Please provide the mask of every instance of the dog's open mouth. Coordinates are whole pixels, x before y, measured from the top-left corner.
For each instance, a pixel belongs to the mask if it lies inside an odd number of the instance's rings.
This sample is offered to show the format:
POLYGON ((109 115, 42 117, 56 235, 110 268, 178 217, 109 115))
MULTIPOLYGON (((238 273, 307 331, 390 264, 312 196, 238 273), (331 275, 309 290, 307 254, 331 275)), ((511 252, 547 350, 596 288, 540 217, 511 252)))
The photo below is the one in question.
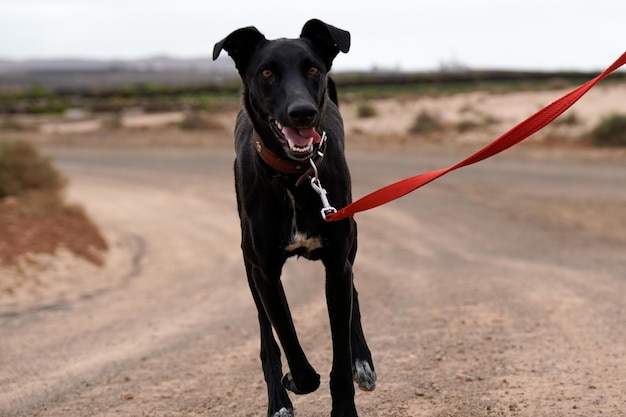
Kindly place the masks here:
POLYGON ((291 158, 298 159, 306 159, 312 154, 315 146, 321 142, 321 137, 314 127, 298 128, 284 126, 274 118, 269 121, 275 134, 275 135, 287 145, 289 151, 288 153, 291 158))

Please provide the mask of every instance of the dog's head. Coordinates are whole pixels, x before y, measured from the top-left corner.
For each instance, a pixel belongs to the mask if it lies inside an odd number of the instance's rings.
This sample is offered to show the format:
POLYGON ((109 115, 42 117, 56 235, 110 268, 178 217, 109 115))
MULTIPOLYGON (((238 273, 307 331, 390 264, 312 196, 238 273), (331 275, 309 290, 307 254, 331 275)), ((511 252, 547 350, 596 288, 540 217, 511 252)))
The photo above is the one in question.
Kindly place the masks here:
POLYGON ((274 144, 265 143, 292 159, 303 160, 310 158, 321 139, 319 128, 320 120, 325 103, 327 86, 327 75, 338 52, 348 52, 350 45, 350 33, 315 19, 305 23, 299 38, 268 40, 254 26, 238 29, 216 44, 213 53, 213 59, 217 59, 222 50, 226 50, 233 59, 244 84, 244 104, 257 132, 264 138, 275 138, 274 144))

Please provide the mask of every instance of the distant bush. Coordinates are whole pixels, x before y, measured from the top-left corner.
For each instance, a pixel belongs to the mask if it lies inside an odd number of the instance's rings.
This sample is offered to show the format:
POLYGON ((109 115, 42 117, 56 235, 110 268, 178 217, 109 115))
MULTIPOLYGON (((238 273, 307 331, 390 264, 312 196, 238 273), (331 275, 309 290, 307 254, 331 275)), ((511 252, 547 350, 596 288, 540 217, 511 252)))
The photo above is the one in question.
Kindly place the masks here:
POLYGON ((416 117, 413 124, 409 129, 409 133, 426 134, 433 133, 440 130, 444 127, 440 119, 437 115, 431 113, 423 109, 416 117))
POLYGON ((178 125, 181 129, 188 130, 202 130, 217 129, 222 127, 220 124, 213 121, 205 114, 196 111, 192 111, 187 113, 182 121, 178 125))
POLYGON ((104 120, 103 119, 102 126, 106 129, 111 130, 115 130, 119 129, 123 127, 122 116, 119 114, 115 114, 111 116, 110 116, 104 120))
POLYGON ((369 118, 374 117, 377 115, 377 111, 375 107, 371 104, 367 102, 361 102, 357 107, 357 117, 360 118, 369 118))
POLYGON ((480 123, 474 120, 467 119, 463 119, 458 122, 454 125, 455 128, 458 132, 463 133, 476 129, 482 126, 480 123))
POLYGON ((0 120, 0 130, 11 131, 20 131, 25 130, 25 127, 23 123, 16 119, 14 118, 6 117, 0 120))
POLYGON ((492 115, 480 112, 475 112, 474 117, 470 118, 465 118, 461 120, 454 124, 454 127, 458 132, 463 133, 473 130, 490 126, 499 123, 500 121, 499 119, 492 115))
POLYGON ((569 112, 565 114, 560 116, 556 119, 553 122, 554 125, 567 126, 574 126, 578 125, 582 122, 581 121, 577 113, 573 112, 569 112))
POLYGON ((61 173, 54 168, 50 159, 41 157, 36 149, 31 145, 25 142, 5 142, 0 142, 0 198, 9 197, 9 196, 18 197, 34 192, 46 192, 57 193, 66 185, 66 180, 61 173))
POLYGON ((602 119, 592 130, 589 135, 593 144, 597 146, 626 146, 626 115, 622 114, 613 114, 602 119))

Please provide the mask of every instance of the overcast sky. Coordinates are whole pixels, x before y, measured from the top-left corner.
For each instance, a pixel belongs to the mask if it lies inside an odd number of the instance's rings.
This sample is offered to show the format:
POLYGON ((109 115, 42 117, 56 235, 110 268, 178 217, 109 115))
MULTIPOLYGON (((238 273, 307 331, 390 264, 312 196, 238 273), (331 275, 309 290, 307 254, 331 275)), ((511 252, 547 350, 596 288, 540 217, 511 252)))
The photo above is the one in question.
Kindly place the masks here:
POLYGON ((441 63, 454 61, 475 68, 550 69, 603 70, 626 50, 626 0, 526 0, 520 1, 490 0, 428 0, 424 1, 370 0, 255 0, 0 0, 0 59, 79 57, 94 58, 133 58, 164 54, 180 57, 210 56, 214 44, 239 27, 254 25, 270 39, 280 37, 297 37, 304 22, 315 17, 352 33, 352 47, 349 53, 335 59, 335 69, 370 69, 374 66, 385 69, 420 70, 437 69, 441 63))

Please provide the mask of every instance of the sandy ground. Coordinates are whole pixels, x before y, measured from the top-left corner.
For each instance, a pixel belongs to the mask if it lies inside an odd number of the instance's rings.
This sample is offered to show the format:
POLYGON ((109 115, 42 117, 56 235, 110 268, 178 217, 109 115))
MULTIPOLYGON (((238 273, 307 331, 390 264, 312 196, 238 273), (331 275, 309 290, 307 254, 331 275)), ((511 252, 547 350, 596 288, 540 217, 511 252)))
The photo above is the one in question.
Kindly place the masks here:
MULTIPOLYGON (((363 312, 363 323, 380 377, 376 392, 356 394, 360 416, 626 416, 626 257, 626 159, 623 151, 523 145, 492 160, 452 174, 399 201, 358 216, 360 241, 355 274, 363 312)), ((115 146, 127 138, 162 145, 175 131, 120 132, 106 146, 50 147, 51 143, 79 143, 84 137, 45 136, 38 139, 71 181, 68 199, 80 201, 108 236, 112 249, 102 270, 62 258, 53 275, 41 275, 42 284, 0 302, 0 416, 264 416, 265 392, 259 360, 256 313, 247 288, 239 248, 239 234, 232 180, 232 153, 228 132, 214 132, 202 142, 195 133, 179 138, 187 147, 115 146)), ((343 106, 350 139, 348 150, 356 197, 397 179, 453 164, 472 150, 473 139, 465 146, 397 139, 385 116, 365 121, 353 117, 354 103, 343 106), (393 146, 379 147, 384 131, 393 146)), ((293 398, 298 416, 328 416, 331 404, 327 387, 331 353, 321 265, 294 259, 285 267, 284 280, 300 339, 313 365, 322 376, 322 387, 314 394, 293 398)), ((506 98, 522 107, 516 122, 528 115, 519 102, 530 101, 531 113, 541 100, 522 94, 506 98)), ((574 109, 580 117, 594 113, 595 102, 592 96, 574 109)), ((610 111, 626 111, 619 101, 610 111)), ((382 109, 396 104, 376 103, 382 109)), ((452 97, 460 103, 470 98, 452 97)))
MULTIPOLYGON (((358 103, 347 105, 343 112, 348 132, 361 133, 380 136, 400 136, 406 133, 413 123, 417 114, 424 111, 437 117, 444 123, 453 125, 465 121, 473 121, 482 128, 463 134, 449 135, 451 140, 465 142, 480 142, 494 138, 532 114, 571 90, 570 88, 561 90, 535 91, 518 92, 513 94, 498 94, 486 92, 476 92, 440 97, 422 97, 418 99, 396 100, 392 99, 376 100, 372 104, 379 116, 362 120, 356 116, 358 103)), ((536 135, 535 139, 545 139, 551 137, 557 137, 561 139, 573 138, 578 134, 590 129, 602 118, 614 112, 626 112, 624 97, 626 93, 626 84, 610 85, 601 84, 591 90, 569 110, 564 113, 561 118, 575 117, 578 121, 575 125, 567 127, 557 122, 548 126, 536 135)))

